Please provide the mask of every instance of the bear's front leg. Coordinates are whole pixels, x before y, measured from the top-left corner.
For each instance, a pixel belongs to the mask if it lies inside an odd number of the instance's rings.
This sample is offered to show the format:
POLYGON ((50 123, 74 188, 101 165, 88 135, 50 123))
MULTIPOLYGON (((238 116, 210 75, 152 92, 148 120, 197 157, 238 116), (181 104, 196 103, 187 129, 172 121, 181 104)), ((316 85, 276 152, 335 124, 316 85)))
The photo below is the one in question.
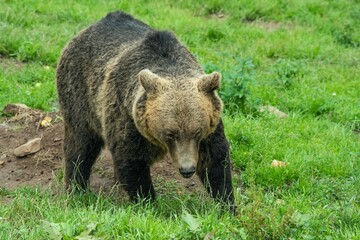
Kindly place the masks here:
POLYGON ((207 139, 203 140, 200 144, 200 157, 199 162, 197 168, 197 172, 207 191, 211 194, 213 198, 229 206, 231 212, 236 213, 236 209, 233 191, 231 173, 230 165, 229 146, 224 133, 224 128, 221 119, 216 130, 207 139))
POLYGON ((116 181, 122 185, 127 192, 132 201, 136 201, 140 198, 147 199, 155 199, 155 192, 150 173, 150 156, 146 139, 141 136, 136 130, 134 125, 123 123, 117 128, 117 131, 111 131, 109 137, 112 141, 108 141, 109 150, 111 151, 114 163, 114 172, 116 181))
MULTIPOLYGON (((145 160, 140 158, 128 158, 126 159, 122 159, 119 163, 115 163, 115 171, 117 171, 117 175, 121 185, 122 185, 127 192, 131 200, 135 202, 140 199, 144 199, 155 200, 155 191, 152 182, 150 174, 150 168, 145 160)), ((118 161, 115 158, 114 161, 118 161)))

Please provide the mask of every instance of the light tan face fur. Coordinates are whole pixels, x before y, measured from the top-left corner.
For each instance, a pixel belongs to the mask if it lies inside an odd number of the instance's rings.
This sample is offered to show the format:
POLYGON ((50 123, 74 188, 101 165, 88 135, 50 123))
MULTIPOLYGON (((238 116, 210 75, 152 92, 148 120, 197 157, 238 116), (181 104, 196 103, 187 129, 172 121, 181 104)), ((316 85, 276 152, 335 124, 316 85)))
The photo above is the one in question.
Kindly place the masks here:
POLYGON ((145 91, 139 94, 136 104, 134 104, 133 115, 138 128, 143 135, 150 141, 156 145, 168 150, 177 168, 187 168, 196 167, 199 157, 199 145, 201 140, 205 138, 214 131, 219 121, 222 108, 222 103, 216 92, 220 83, 220 75, 217 73, 202 76, 197 79, 182 80, 183 86, 174 84, 173 82, 159 77, 148 70, 144 70, 139 73, 140 81, 145 91))

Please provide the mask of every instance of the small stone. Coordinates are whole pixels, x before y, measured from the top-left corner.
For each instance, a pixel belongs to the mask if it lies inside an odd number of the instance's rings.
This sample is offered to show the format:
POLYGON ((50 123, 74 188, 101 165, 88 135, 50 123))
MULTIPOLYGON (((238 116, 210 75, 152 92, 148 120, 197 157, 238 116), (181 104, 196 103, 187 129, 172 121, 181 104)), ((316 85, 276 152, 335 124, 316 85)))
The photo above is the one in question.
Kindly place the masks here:
POLYGON ((14 150, 13 152, 16 157, 23 157, 30 154, 37 152, 41 149, 41 138, 35 138, 20 146, 15 149, 14 150))
POLYGON ((5 163, 5 161, 0 161, 0 166, 3 166, 5 163))
POLYGON ((0 159, 4 159, 8 157, 7 156, 6 154, 2 154, 0 157, 0 159))
POLYGON ((194 181, 190 181, 192 182, 187 183, 185 187, 188 188, 194 187, 195 186, 195 182, 194 181))
POLYGON ((224 14, 220 13, 216 15, 218 18, 224 18, 226 16, 224 14))
POLYGON ((54 138, 54 140, 52 141, 56 142, 61 141, 61 138, 54 138))
POLYGON ((275 107, 268 105, 266 106, 261 106, 259 110, 261 112, 263 112, 268 111, 268 112, 281 118, 287 118, 288 116, 289 115, 281 111, 275 107))
POLYGON ((284 162, 276 160, 273 160, 271 164, 272 167, 283 167, 289 164, 289 163, 284 162))

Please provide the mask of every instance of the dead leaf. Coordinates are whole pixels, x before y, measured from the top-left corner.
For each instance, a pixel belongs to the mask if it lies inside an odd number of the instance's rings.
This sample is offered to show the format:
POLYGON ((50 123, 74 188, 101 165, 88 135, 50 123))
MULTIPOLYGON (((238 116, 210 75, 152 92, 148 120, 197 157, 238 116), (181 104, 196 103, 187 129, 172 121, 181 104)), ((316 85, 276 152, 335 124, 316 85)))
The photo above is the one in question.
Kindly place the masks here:
POLYGON ((47 233, 49 234, 49 238, 52 239, 56 240, 60 240, 62 239, 61 228, 60 224, 55 223, 42 220, 42 226, 47 233))
POLYGON ((80 235, 75 238, 79 240, 91 239, 95 239, 96 238, 91 238, 94 236, 90 236, 92 232, 96 230, 98 223, 89 223, 87 226, 87 227, 80 235))
POLYGON ((183 209, 181 218, 182 218, 183 221, 187 224, 189 229, 192 231, 196 231, 200 226, 200 222, 188 212, 184 209, 183 209))
POLYGON ((48 117, 46 117, 41 121, 40 126, 43 127, 48 127, 52 125, 51 122, 52 122, 52 118, 47 116, 48 117))

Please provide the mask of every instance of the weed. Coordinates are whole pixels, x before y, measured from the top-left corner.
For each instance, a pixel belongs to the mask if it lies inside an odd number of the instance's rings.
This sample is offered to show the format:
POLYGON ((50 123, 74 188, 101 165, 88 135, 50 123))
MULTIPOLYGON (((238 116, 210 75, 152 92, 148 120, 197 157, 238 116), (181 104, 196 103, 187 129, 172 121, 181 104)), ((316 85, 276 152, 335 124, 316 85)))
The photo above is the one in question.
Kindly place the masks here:
MULTIPOLYGON (((230 114, 234 114, 238 112, 248 113, 250 107, 247 101, 250 93, 247 87, 249 83, 254 82, 255 72, 255 64, 249 59, 243 59, 238 57, 234 57, 234 65, 231 70, 222 72, 222 86, 219 94, 223 101, 224 102, 226 111, 230 114)), ((205 69, 208 73, 217 69, 216 65, 210 63, 210 64, 205 65, 205 69)))
POLYGON ((285 88, 290 88, 293 84, 293 82, 302 78, 303 77, 303 73, 301 69, 301 64, 298 63, 300 62, 293 62, 288 60, 282 59, 278 59, 272 66, 272 73, 274 78, 274 82, 279 86, 285 88))
POLYGON ((11 54, 10 56, 12 57, 16 57, 18 60, 23 62, 35 59, 38 57, 39 48, 35 46, 30 42, 23 42, 15 54, 11 54))
POLYGON ((355 39, 354 38, 352 35, 352 30, 349 28, 342 31, 335 32, 333 33, 335 41, 340 44, 345 46, 346 47, 352 47, 356 48, 360 46, 360 41, 355 39))
POLYGON ((226 36, 220 31, 215 29, 210 29, 207 34, 207 39, 209 39, 211 41, 216 42, 220 40, 226 36))

